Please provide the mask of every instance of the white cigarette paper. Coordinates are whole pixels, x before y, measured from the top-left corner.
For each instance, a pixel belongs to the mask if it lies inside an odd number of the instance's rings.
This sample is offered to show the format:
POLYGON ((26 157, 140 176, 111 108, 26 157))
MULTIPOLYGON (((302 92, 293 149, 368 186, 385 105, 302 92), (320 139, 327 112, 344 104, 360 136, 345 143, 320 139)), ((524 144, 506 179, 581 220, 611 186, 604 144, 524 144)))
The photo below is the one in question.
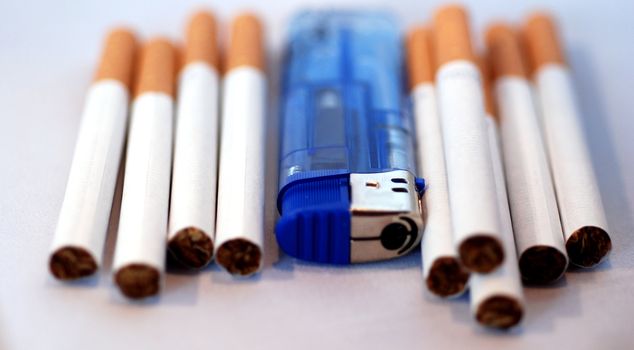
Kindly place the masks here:
POLYGON ((102 258, 115 191, 125 136, 130 90, 137 44, 134 34, 125 28, 116 28, 107 35, 94 81, 88 91, 63 203, 61 208, 49 259, 49 269, 52 275, 61 280, 70 280, 93 275, 102 263, 102 258))
POLYGON ((77 248, 89 254, 94 263, 86 267, 86 273, 79 271, 79 275, 68 276, 68 270, 61 275, 57 272, 56 277, 64 279, 82 277, 93 272, 101 265, 104 246, 125 136, 129 96, 127 87, 118 80, 107 79, 93 83, 88 93, 65 195, 51 250, 52 254, 67 247, 77 248))
POLYGON ((226 57, 227 72, 224 78, 223 86, 221 139, 216 240, 216 262, 232 274, 249 275, 258 272, 262 267, 264 232, 265 163, 266 149, 265 139, 266 91, 266 76, 264 72, 265 60, 261 20, 251 14, 242 14, 234 19, 231 29, 231 37, 226 57))
POLYGON ((136 96, 133 103, 128 145, 119 228, 113 266, 115 282, 124 295, 131 298, 142 298, 152 296, 159 292, 165 265, 168 209, 172 154, 172 137, 175 52, 171 43, 167 39, 158 38, 148 42, 143 48, 136 81, 136 96))
POLYGON ((601 262, 611 251, 612 245, 599 190, 588 147, 585 142, 580 113, 577 107, 571 73, 566 64, 565 53, 557 32, 556 22, 550 15, 543 13, 535 13, 527 19, 523 32, 526 39, 527 49, 533 65, 533 76, 536 86, 543 126, 561 221, 563 228, 566 249, 571 263, 583 267, 591 267, 601 262))
POLYGON ((435 283, 430 280, 430 271, 435 263, 452 262, 459 264, 459 260, 453 239, 447 184, 447 177, 440 120, 437 110, 435 89, 433 85, 428 83, 418 84, 413 91, 412 95, 418 144, 418 156, 419 174, 423 174, 428 184, 423 198, 425 205, 425 227, 421 245, 422 252, 423 274, 427 287, 433 293, 445 297, 451 297, 461 295, 466 289, 468 274, 459 268, 454 277, 460 277, 461 281, 453 281, 452 286, 448 285, 447 280, 443 283, 435 283))
POLYGON ((479 323, 489 327, 505 329, 516 325, 520 322, 524 312, 524 300, 520 276, 515 249, 512 224, 509 210, 499 143, 497 126, 492 117, 487 117, 488 138, 491 157, 493 161, 493 175, 496 185, 495 192, 500 214, 499 213, 503 245, 507 256, 501 267, 492 273, 486 274, 472 274, 470 282, 470 302, 472 313, 479 323))
POLYGON ((498 266, 505 257, 501 245, 501 236, 499 224, 499 214, 487 135, 484 113, 483 95, 478 67, 470 61, 458 60, 445 64, 439 68, 437 75, 438 107, 441 116, 450 204, 455 245, 466 267, 481 272, 490 272, 498 266), (486 265, 479 266, 469 257, 465 257, 465 241, 484 239, 493 244, 490 251, 494 251, 494 257, 486 257, 486 265))
MULTIPOLYGON (((200 241, 213 239, 216 208, 217 162, 218 136, 218 97, 219 83, 218 72, 207 63, 190 63, 181 71, 179 87, 176 132, 168 241, 172 242, 178 234, 186 230, 195 230, 206 237, 200 237, 200 241)), ((200 268, 207 264, 213 252, 213 243, 209 241, 210 257, 195 256, 182 262, 190 266, 200 268)), ((203 242, 190 242, 195 244, 203 242)), ((170 244, 170 249, 174 249, 170 244)))
POLYGON ((251 262, 246 266, 236 266, 231 257, 227 263, 219 262, 232 274, 251 274, 260 271, 264 236, 264 205, 265 145, 266 79, 262 70, 249 66, 243 66, 231 70, 224 79, 221 145, 220 153, 217 222, 216 231, 217 259, 224 244, 228 254, 234 250, 248 249, 256 261, 251 262))
POLYGON ((538 117, 532 96, 530 83, 524 78, 509 76, 497 79, 495 86, 496 98, 501 119, 501 131, 507 183, 517 251, 520 256, 520 265, 524 266, 523 271, 524 278, 529 281, 542 283, 551 282, 562 276, 567 266, 567 259, 555 193, 541 134, 538 117), (537 266, 528 266, 539 262, 522 262, 523 258, 530 259, 533 250, 535 254, 544 249, 556 249, 553 253, 558 257, 557 261, 543 261, 555 266, 544 266, 537 271, 537 266), (551 274, 546 272, 552 270, 551 274))
MULTIPOLYGON (((539 69, 535 75, 536 86, 542 114, 542 120, 559 207, 559 211, 565 237, 568 243, 573 235, 582 228, 599 229, 609 244, 608 229, 597 181, 593 168, 588 148, 585 142, 584 135, 580 122, 580 114, 577 108, 570 71, 565 66, 557 64, 547 64, 539 69)), ((589 267, 599 263, 604 256, 576 259, 576 254, 567 249, 572 263, 584 267, 589 267)))
POLYGON ((173 102, 171 95, 155 92, 146 92, 136 98, 132 107, 132 116, 129 135, 123 193, 119 226, 113 269, 116 275, 126 267, 146 267, 159 273, 159 279, 165 267, 166 237, 171 166, 172 144, 173 102))

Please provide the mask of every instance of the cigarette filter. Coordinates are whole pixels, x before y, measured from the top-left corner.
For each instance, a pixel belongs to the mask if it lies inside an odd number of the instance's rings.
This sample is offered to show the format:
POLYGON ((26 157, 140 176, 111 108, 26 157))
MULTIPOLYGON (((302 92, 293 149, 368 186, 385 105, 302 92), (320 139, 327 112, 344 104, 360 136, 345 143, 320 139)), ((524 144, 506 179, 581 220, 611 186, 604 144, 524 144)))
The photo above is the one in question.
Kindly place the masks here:
POLYGON ((543 14, 536 14, 529 18, 524 29, 527 45, 533 68, 533 77, 536 87, 550 162, 568 256, 573 264, 583 267, 591 267, 599 263, 608 255, 612 246, 595 174, 593 170, 589 151, 585 141, 570 71, 565 62, 562 46, 559 41, 553 19, 543 14))
POLYGON ((283 112, 278 205, 281 217, 276 226, 277 241, 284 252, 301 259, 325 263, 344 264, 386 259, 402 256, 416 247, 421 238, 422 218, 418 192, 424 187, 423 181, 415 178, 414 173, 411 127, 402 110, 401 49, 397 27, 390 16, 373 12, 340 12, 322 11, 300 13, 293 21, 290 28, 285 69, 282 106, 283 112))
POLYGON ((436 77, 439 113, 441 117, 450 203, 455 244, 464 266, 473 271, 483 273, 491 272, 503 263, 505 253, 503 247, 499 221, 499 213, 486 126, 481 79, 474 57, 465 10, 461 6, 445 6, 435 14, 434 21, 434 42, 438 67, 436 77))
POLYGON ((169 249, 176 259, 190 268, 201 268, 209 263, 213 255, 213 241, 216 207, 218 128, 218 97, 219 89, 218 52, 216 36, 216 23, 214 18, 209 12, 199 12, 193 16, 187 28, 184 66, 180 73, 178 96, 177 120, 172 183, 168 243, 169 249))
POLYGON ((49 267, 52 274, 58 279, 67 280, 92 275, 101 264, 103 251, 125 136, 130 90, 136 46, 136 40, 133 34, 125 29, 116 29, 108 35, 95 80, 88 91, 80 128, 67 186, 52 246, 49 267))
POLYGON ((264 52, 261 20, 250 14, 239 15, 233 22, 226 64, 226 73, 224 80, 221 145, 220 154, 216 240, 217 244, 216 261, 232 274, 247 275, 257 272, 262 266, 264 226, 265 129, 267 83, 264 68, 264 52))
POLYGON ((166 242, 172 146, 173 98, 174 91, 175 53, 173 46, 165 39, 158 38, 150 41, 143 48, 136 85, 136 94, 132 107, 132 114, 129 134, 124 184, 119 227, 113 266, 115 281, 124 295, 133 298, 141 298, 153 295, 158 293, 165 262, 166 242))
POLYGON ((521 321, 524 311, 524 302, 520 274, 518 267, 512 222, 508 202, 498 127, 494 112, 494 99, 491 92, 491 86, 489 76, 488 62, 484 59, 479 60, 483 81, 483 88, 487 107, 486 112, 487 133, 493 168, 493 176, 496 186, 496 191, 503 245, 506 253, 506 258, 498 269, 492 273, 486 274, 472 274, 470 300, 472 312, 479 323, 488 327, 506 329, 515 326, 521 321))
POLYGON ((495 77, 494 89, 499 107, 501 134, 510 204, 520 269, 522 276, 527 282, 540 284, 553 282, 562 276, 568 264, 555 193, 541 134, 537 112, 535 107, 519 41, 512 28, 504 23, 490 26, 486 33, 487 45, 493 73, 495 77))
POLYGON ((463 268, 454 244, 451 222, 442 134, 441 123, 437 110, 434 82, 434 65, 432 61, 431 31, 424 28, 417 28, 410 33, 407 42, 407 61, 415 121, 418 152, 418 174, 424 173, 428 184, 423 198, 425 226, 421 244, 424 280, 429 291, 441 297, 459 296, 466 288, 470 274, 463 268))

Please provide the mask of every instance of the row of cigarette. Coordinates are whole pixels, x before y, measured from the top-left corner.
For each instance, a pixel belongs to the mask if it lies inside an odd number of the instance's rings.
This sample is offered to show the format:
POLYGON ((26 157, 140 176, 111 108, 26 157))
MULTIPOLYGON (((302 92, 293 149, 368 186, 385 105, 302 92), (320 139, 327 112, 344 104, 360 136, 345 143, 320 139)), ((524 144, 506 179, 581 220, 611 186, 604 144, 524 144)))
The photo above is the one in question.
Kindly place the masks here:
POLYGON ((95 79, 88 93, 66 192, 50 256, 50 271, 57 279, 68 280, 94 275, 101 263, 118 172, 128 129, 123 191, 113 267, 115 282, 123 294, 131 298, 149 297, 159 292, 166 256, 166 226, 168 249, 177 260, 190 268, 202 268, 210 262, 215 253, 216 261, 232 274, 249 275, 259 270, 262 262, 264 191, 266 81, 261 21, 251 14, 239 15, 232 23, 230 40, 224 62, 222 102, 220 96, 221 75, 216 23, 211 13, 201 12, 193 16, 187 28, 186 39, 182 55, 168 39, 156 38, 148 41, 138 50, 136 37, 128 29, 116 29, 109 34, 95 79), (131 117, 128 128, 128 109, 131 101, 131 117), (222 124, 218 119, 222 103, 222 124), (219 133, 223 143, 218 151, 219 133), (176 115, 176 131, 172 131, 176 115))
MULTIPOLYGON (((533 284, 549 284, 561 277, 570 263, 587 268, 598 264, 612 249, 592 163, 584 139, 569 72, 552 18, 542 14, 531 16, 519 33, 508 24, 497 23, 486 30, 487 55, 479 59, 473 48, 466 11, 458 6, 446 6, 436 12, 431 28, 421 27, 409 32, 406 42, 407 62, 418 144, 418 171, 429 183, 424 196, 426 226, 421 244, 425 285, 434 294, 445 298, 460 295, 469 287, 473 313, 481 324, 504 329, 518 324, 524 312, 521 279, 533 284)), ((50 271, 57 279, 68 280, 93 275, 101 264, 120 162, 127 137, 123 194, 113 268, 115 282, 124 295, 135 299, 158 294, 165 265, 166 245, 176 259, 192 269, 206 266, 213 258, 231 274, 247 275, 257 272, 263 264, 266 80, 261 20, 250 14, 238 16, 233 22, 222 70, 215 18, 209 12, 199 12, 190 21, 182 54, 168 39, 151 39, 138 50, 137 40, 130 30, 118 29, 109 34, 96 77, 88 93, 73 162, 50 257, 50 271)))
POLYGON ((466 11, 460 6, 448 6, 436 11, 431 28, 421 27, 410 31, 406 42, 409 78, 417 128, 419 170, 430 184, 423 198, 426 208, 426 225, 422 241, 423 274, 428 291, 443 298, 461 295, 469 285, 472 312, 479 323, 495 328, 508 328, 518 324, 524 312, 521 278, 529 284, 549 284, 561 278, 570 263, 582 267, 591 267, 602 261, 611 249, 611 241, 588 149, 585 143, 571 77, 553 19, 544 13, 531 15, 519 31, 507 23, 497 23, 488 27, 485 34, 486 54, 480 57, 474 52, 466 11))

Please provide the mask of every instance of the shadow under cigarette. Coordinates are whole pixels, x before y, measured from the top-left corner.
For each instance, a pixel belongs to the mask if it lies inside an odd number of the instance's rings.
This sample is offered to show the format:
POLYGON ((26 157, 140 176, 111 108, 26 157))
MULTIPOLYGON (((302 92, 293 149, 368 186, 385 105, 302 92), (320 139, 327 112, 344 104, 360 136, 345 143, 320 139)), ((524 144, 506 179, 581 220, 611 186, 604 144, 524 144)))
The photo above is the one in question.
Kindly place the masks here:
POLYGON ((123 187, 125 168, 125 162, 126 158, 125 154, 125 150, 127 150, 127 140, 124 145, 124 154, 121 159, 117 179, 108 228, 103 254, 103 258, 101 270, 101 274, 104 279, 108 281, 107 285, 112 285, 112 267, 116 242, 118 233, 123 187))
POLYGON ((525 286, 524 291, 526 300, 527 308, 524 319, 524 327, 527 333, 551 333, 555 331, 555 326, 558 320, 577 318, 582 314, 582 304, 579 289, 575 286, 569 286, 566 275, 553 284, 544 286, 525 286))
MULTIPOLYGON (((368 270, 399 270, 406 269, 421 268, 421 256, 419 248, 415 248, 413 252, 401 257, 389 260, 380 261, 345 265, 333 265, 300 260, 286 255, 282 255, 277 263, 273 265, 273 269, 283 274, 291 274, 295 268, 300 269, 304 272, 311 273, 322 273, 330 271, 335 271, 339 274, 352 274, 367 273, 368 270)), ((292 278, 290 275, 286 278, 292 278)))
POLYGON ((280 259, 280 253, 275 236, 275 224, 279 215, 278 214, 276 202, 278 190, 279 156, 279 132, 280 124, 279 99, 281 87, 280 78, 280 67, 281 55, 278 50, 269 52, 268 59, 269 64, 267 73, 269 81, 267 118, 265 124, 266 155, 265 170, 264 229, 263 268, 268 269, 280 259))
POLYGON ((103 254, 102 265, 98 274, 93 277, 98 284, 110 290, 109 299, 111 303, 119 304, 144 306, 145 305, 154 305, 158 303, 160 297, 154 297, 141 300, 131 300, 122 295, 113 280, 112 273, 112 269, 120 219, 120 214, 123 190, 127 147, 127 138, 123 146, 123 154, 119 166, 119 170, 112 204, 104 249, 103 254))
POLYGON ((166 260, 166 271, 164 285, 161 294, 161 303, 172 305, 196 305, 198 300, 198 294, 201 278, 207 278, 209 273, 213 268, 212 263, 199 270, 192 270, 184 267, 167 251, 166 260))
POLYGON ((3 313, 2 309, 0 309, 0 345, 0 349, 9 349, 9 346, 6 340, 9 337, 5 335, 5 330, 9 329, 8 328, 8 327, 4 325, 6 324, 3 318, 1 315, 5 315, 7 313, 3 313))

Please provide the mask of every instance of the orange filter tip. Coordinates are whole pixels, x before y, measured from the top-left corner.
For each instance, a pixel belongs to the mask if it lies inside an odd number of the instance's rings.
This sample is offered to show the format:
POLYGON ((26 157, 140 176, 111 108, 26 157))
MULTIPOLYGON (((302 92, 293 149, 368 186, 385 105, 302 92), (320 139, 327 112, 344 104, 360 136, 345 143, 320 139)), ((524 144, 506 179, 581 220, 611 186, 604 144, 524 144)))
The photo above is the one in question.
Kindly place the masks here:
POLYGON ((406 53, 408 77, 410 89, 414 89, 418 84, 425 83, 432 83, 434 80, 435 70, 435 66, 433 62, 432 33, 429 28, 422 27, 418 27, 409 32, 406 39, 406 53))
POLYGON ((130 30, 126 28, 115 28, 109 32, 105 40, 105 45, 95 77, 95 81, 110 79, 117 80, 124 84, 128 90, 131 88, 134 71, 135 57, 137 53, 137 40, 134 33, 130 30))
POLYGON ((146 43, 143 47, 139 64, 136 84, 136 94, 137 96, 146 92, 159 92, 167 94, 173 97, 175 90, 175 73, 177 66, 177 51, 173 44, 168 40, 164 38, 154 38, 146 43))
POLYGON ((459 5, 449 5, 440 8, 435 14, 433 20, 434 42, 434 46, 436 54, 436 61, 439 67, 449 62, 457 60, 468 60, 475 63, 475 56, 470 34, 468 17, 466 9, 459 5))
POLYGON ((253 14, 249 13, 238 15, 233 21, 231 27, 231 35, 226 60, 226 71, 228 72, 233 69, 244 66, 249 66, 260 70, 264 70, 264 53, 262 29, 262 24, 259 18, 253 14))
POLYGON ((487 54, 490 62, 493 78, 498 79, 505 76, 527 77, 527 72, 522 48, 520 42, 519 37, 514 29, 510 25, 503 23, 494 23, 487 28, 485 36, 486 40, 487 54))
POLYGON ((199 11, 192 16, 188 24, 186 31, 186 38, 183 65, 195 62, 204 62, 215 68, 219 68, 219 54, 217 36, 217 25, 216 20, 212 13, 208 11, 199 11))
POLYGON ((547 64, 565 64, 565 60, 561 44, 558 35, 556 23, 552 16, 545 13, 533 13, 526 21, 523 31, 524 36, 532 69, 536 70, 547 64))

